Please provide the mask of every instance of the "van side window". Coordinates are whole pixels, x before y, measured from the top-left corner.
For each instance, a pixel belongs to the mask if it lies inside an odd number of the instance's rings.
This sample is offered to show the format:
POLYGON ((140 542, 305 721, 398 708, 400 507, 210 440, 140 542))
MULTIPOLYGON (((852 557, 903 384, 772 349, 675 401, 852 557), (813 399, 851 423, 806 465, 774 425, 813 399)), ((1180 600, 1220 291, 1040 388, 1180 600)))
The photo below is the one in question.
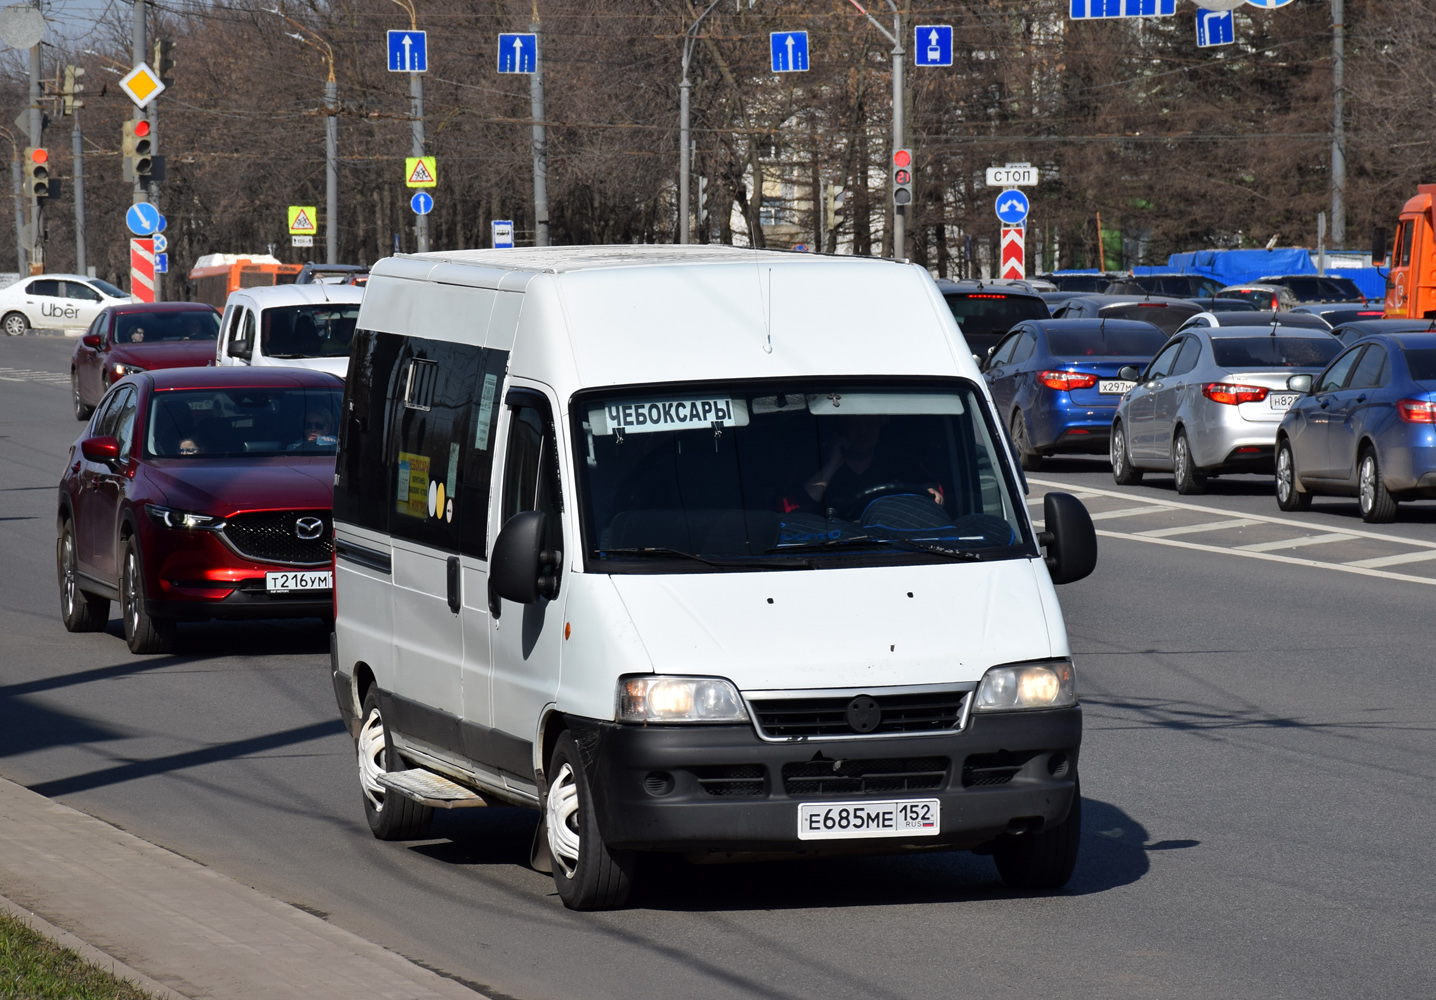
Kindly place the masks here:
POLYGON ((507 351, 484 349, 481 354, 478 376, 475 381, 477 391, 470 400, 471 411, 460 497, 464 517, 460 529, 460 549, 462 553, 482 559, 486 558, 487 527, 494 459, 498 444, 498 415, 503 402, 503 390, 509 355, 507 351))
POLYGON ((548 515, 547 534, 544 544, 545 549, 562 549, 562 529, 560 518, 562 503, 558 477, 555 431, 547 402, 534 393, 523 391, 521 396, 511 390, 511 408, 502 497, 501 526, 516 513, 529 510, 538 510, 548 515))
POLYGON ((394 395, 395 383, 402 370, 397 363, 406 339, 396 335, 359 330, 355 334, 352 346, 351 375, 346 381, 340 429, 340 446, 336 469, 334 504, 334 520, 381 532, 387 532, 391 499, 387 459, 387 446, 391 421, 389 401, 394 395))

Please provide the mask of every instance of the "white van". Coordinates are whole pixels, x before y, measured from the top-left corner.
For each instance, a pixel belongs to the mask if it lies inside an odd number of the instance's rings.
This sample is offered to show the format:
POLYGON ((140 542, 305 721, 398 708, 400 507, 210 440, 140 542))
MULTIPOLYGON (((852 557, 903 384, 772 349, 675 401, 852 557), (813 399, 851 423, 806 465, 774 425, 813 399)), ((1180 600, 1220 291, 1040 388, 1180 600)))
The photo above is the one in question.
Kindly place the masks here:
POLYGON ((244 365, 312 368, 344 377, 348 368, 349 351, 364 292, 360 286, 320 283, 243 288, 231 293, 226 302, 217 347, 216 364, 222 366, 244 365))
POLYGON ((1081 726, 1069 646, 1053 583, 1082 578, 1096 565, 1096 537, 1084 507, 1072 496, 1047 494, 1043 534, 1028 519, 1023 485, 976 367, 935 284, 922 268, 899 263, 703 246, 631 246, 440 252, 381 260, 371 274, 350 359, 335 488, 336 616, 332 671, 340 711, 356 742, 364 811, 380 839, 422 838, 435 809, 507 802, 543 811, 533 856, 571 909, 618 907, 627 899, 638 851, 681 852, 698 861, 826 852, 970 849, 993 854, 1005 880, 1024 889, 1063 885, 1075 862, 1080 820, 1077 771, 1081 726))

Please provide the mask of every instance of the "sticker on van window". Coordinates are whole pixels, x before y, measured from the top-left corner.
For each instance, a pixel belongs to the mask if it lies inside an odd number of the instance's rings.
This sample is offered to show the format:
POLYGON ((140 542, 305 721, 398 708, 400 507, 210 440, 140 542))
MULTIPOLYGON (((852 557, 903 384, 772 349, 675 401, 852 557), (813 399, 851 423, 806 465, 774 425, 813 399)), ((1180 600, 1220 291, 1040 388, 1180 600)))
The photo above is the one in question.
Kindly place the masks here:
POLYGON ((421 519, 430 513, 430 494, 429 457, 410 453, 399 452, 398 477, 396 496, 396 509, 398 513, 421 519))
POLYGON ((450 445, 448 467, 445 482, 446 492, 449 497, 456 495, 456 482, 459 460, 460 444, 456 442, 450 445))
POLYGON ((488 449, 489 439, 498 379, 496 374, 485 374, 477 419, 474 446, 477 450, 484 451, 488 449))
POLYGON ((606 436, 616 433, 650 433, 712 427, 741 427, 749 425, 749 416, 746 401, 726 397, 701 396, 682 399, 615 401, 589 411, 589 422, 595 435, 606 436))

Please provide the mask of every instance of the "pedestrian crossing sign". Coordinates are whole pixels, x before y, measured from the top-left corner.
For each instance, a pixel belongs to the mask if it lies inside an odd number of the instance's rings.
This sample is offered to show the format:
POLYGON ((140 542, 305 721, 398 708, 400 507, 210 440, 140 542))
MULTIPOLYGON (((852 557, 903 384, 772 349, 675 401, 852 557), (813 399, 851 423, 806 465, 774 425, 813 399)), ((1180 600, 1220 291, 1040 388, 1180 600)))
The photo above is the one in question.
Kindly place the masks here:
POLYGON ((426 156, 424 157, 412 157, 406 158, 405 182, 408 187, 414 188, 435 187, 437 183, 436 178, 436 166, 435 157, 426 156))
POLYGON ((288 230, 290 235, 312 235, 317 234, 317 208, 313 206, 288 206, 288 230))

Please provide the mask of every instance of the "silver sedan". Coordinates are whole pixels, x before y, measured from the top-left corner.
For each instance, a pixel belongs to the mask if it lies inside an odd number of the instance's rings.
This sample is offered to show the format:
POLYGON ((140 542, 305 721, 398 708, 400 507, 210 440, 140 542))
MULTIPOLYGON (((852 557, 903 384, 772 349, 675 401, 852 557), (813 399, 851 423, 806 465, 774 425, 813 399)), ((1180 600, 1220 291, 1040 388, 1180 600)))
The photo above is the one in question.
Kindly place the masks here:
POLYGON ((1341 343, 1328 333, 1305 328, 1277 327, 1215 327, 1186 330, 1169 341, 1140 374, 1136 368, 1123 369, 1119 377, 1136 383, 1119 402, 1109 441, 1114 480, 1123 486, 1138 483, 1146 470, 1172 471, 1179 494, 1201 493, 1208 476, 1231 472, 1271 472, 1277 427, 1299 393, 1287 390, 1287 379, 1294 374, 1318 374, 1341 349, 1341 343))

